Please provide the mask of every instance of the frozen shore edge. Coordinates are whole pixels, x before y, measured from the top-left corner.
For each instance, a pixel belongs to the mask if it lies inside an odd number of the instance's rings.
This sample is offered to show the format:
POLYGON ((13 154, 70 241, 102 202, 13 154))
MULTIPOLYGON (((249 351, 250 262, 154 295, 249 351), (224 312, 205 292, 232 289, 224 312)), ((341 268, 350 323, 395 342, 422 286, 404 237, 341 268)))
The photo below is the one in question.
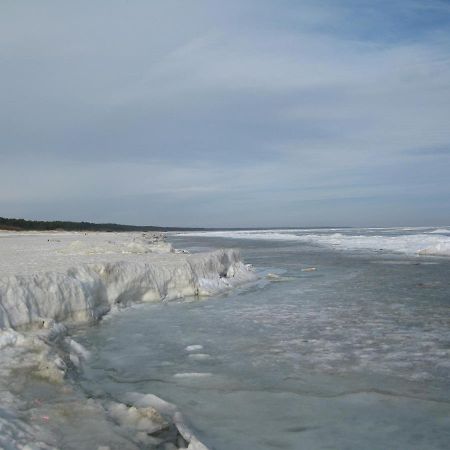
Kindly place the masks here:
MULTIPOLYGON (((242 262, 238 250, 229 249, 190 255, 169 253, 165 255, 158 254, 112 262, 79 264, 60 272, 51 271, 35 274, 0 276, 0 352, 2 356, 2 378, 6 380, 13 369, 17 370, 24 358, 15 356, 33 349, 25 365, 43 377, 52 381, 63 382, 68 371, 80 369, 83 361, 88 356, 83 347, 68 336, 66 325, 98 322, 106 313, 134 303, 164 301, 190 296, 208 296, 228 290, 239 285, 257 279, 254 271, 242 262)), ((173 448, 180 448, 176 442, 183 440, 189 450, 203 450, 207 448, 196 437, 188 427, 177 408, 151 394, 145 396, 130 393, 130 398, 119 405, 96 404, 96 408, 119 426, 124 422, 130 427, 130 416, 136 417, 136 424, 148 423, 150 428, 157 429, 163 421, 170 421, 177 434, 173 448)), ((19 400, 11 396, 0 408, 0 447, 10 449, 53 449, 51 442, 36 442, 36 435, 42 433, 38 426, 23 422, 16 414, 15 408, 19 400)), ((137 425, 136 432, 143 432, 137 425)))
POLYGON ((153 262, 151 257, 134 262, 122 261, 80 265, 68 269, 65 273, 51 272, 0 277, 0 329, 25 329, 42 328, 52 321, 75 323, 97 321, 112 309, 134 303, 168 300, 190 296, 207 296, 224 291, 255 278, 254 272, 241 261, 239 251, 232 249, 226 249, 205 253, 186 255, 182 254, 156 257, 153 262))

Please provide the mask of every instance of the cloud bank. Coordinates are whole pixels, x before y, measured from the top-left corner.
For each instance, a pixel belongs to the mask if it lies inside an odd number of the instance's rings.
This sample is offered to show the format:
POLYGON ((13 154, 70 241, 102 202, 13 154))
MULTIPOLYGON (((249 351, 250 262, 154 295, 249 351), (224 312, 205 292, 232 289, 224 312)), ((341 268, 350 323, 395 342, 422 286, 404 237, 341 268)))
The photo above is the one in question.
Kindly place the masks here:
POLYGON ((170 1, 159 2, 29 2, 3 1, 0 10, 1 107, 0 112, 0 215, 149 224, 206 226, 419 225, 450 223, 450 31, 450 7, 447 2, 383 1, 170 1))

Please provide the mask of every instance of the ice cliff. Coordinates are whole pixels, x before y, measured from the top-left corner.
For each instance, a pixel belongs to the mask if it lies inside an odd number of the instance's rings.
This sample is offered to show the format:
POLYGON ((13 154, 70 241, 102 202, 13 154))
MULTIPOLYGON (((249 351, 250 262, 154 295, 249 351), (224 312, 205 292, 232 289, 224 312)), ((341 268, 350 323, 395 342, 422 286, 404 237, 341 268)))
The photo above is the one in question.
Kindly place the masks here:
MULTIPOLYGON (((63 270, 42 271, 35 273, 0 276, 0 329, 11 328, 40 327, 50 320, 61 322, 84 322, 97 320, 113 308, 136 302, 167 300, 194 295, 208 295, 228 289, 234 285, 248 281, 255 277, 253 271, 243 264, 238 251, 230 249, 191 255, 173 252, 169 250, 162 253, 158 252, 145 251, 123 260, 117 260, 117 254, 112 253, 106 254, 100 253, 105 262, 90 262, 88 256, 93 253, 85 253, 86 264, 75 259, 76 266, 64 268, 73 260, 64 261, 63 270)), ((80 245, 75 250, 79 251, 80 245)))

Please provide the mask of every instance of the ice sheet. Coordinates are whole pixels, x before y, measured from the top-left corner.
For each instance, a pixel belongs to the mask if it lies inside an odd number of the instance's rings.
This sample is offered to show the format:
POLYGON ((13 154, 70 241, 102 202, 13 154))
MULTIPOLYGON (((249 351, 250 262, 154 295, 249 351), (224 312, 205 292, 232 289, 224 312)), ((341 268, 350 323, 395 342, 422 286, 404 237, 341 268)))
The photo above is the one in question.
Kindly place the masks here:
POLYGON ((249 239, 275 241, 295 241, 321 245, 343 250, 359 250, 364 249, 380 251, 389 251, 412 255, 450 256, 450 236, 444 235, 442 229, 433 230, 420 228, 414 229, 400 229, 369 229, 341 230, 337 233, 335 229, 323 230, 319 233, 310 233, 310 230, 255 230, 197 232, 181 233, 185 236, 197 236, 239 239, 249 239), (378 231, 384 234, 372 234, 378 231))

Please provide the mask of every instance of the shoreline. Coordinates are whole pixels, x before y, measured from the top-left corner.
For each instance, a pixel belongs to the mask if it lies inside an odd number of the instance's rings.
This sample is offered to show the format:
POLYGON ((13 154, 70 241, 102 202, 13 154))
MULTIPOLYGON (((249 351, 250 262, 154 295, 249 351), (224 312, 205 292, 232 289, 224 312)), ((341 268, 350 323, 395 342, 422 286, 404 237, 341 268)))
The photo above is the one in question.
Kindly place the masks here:
MULTIPOLYGON (((15 231, 13 239, 0 240, 3 258, 0 268, 7 266, 7 270, 0 271, 0 353, 2 361, 0 389, 4 396, 0 410, 0 443, 6 448, 24 448, 31 444, 40 449, 57 448, 57 439, 48 432, 48 414, 43 414, 37 424, 29 421, 23 413, 23 401, 20 397, 20 383, 14 379, 16 374, 43 380, 59 389, 72 391, 67 378, 82 372, 83 362, 89 358, 89 352, 71 338, 67 326, 97 323, 104 315, 135 303, 163 301, 195 295, 206 296, 225 291, 257 278, 251 268, 243 264, 236 250, 224 250, 190 255, 173 249, 161 233, 120 233, 120 237, 109 233, 37 233, 26 237, 15 231), (48 235, 61 237, 53 242, 48 235), (36 273, 36 264, 43 269, 36 273)), ((78 397, 74 407, 84 413, 89 409, 101 424, 134 434, 130 448, 134 445, 158 445, 164 442, 172 444, 172 448, 206 449, 189 428, 178 409, 155 396, 130 393, 124 403, 78 397)), ((32 404, 32 416, 38 407, 32 404)), ((109 448, 107 442, 98 447, 109 448)))

